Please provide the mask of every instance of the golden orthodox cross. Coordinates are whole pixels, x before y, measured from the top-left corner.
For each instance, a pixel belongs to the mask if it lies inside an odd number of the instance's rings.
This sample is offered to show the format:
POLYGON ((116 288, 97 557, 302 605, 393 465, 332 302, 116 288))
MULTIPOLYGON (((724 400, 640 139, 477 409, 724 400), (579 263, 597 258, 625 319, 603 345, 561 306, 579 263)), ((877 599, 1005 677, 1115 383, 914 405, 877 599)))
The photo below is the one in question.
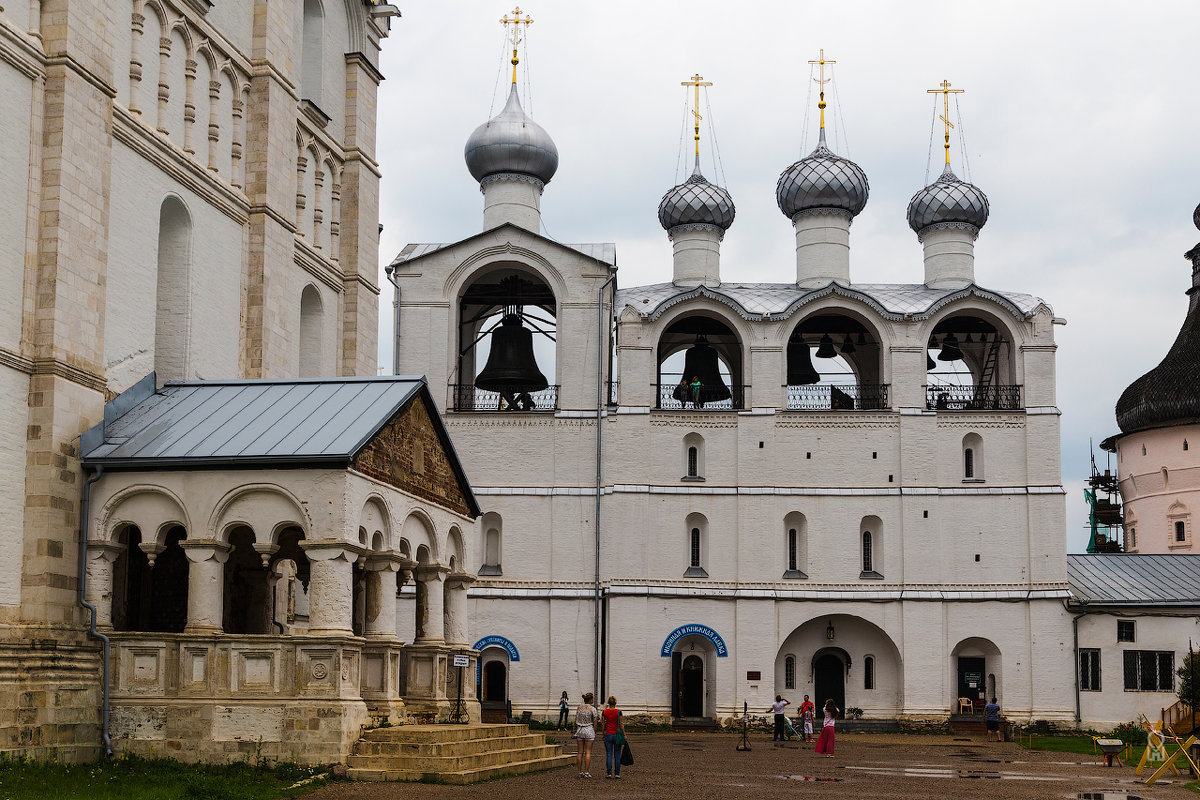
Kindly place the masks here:
POLYGON ((825 60, 823 47, 820 51, 819 60, 810 60, 809 63, 815 65, 819 65, 819 78, 812 79, 819 84, 820 97, 818 106, 820 110, 820 127, 825 128, 824 112, 826 105, 824 94, 824 84, 828 83, 832 79, 826 79, 824 73, 826 64, 836 64, 835 60, 825 60))
POLYGON ((950 89, 951 83, 947 80, 943 80, 938 89, 927 90, 927 93, 936 94, 940 93, 943 94, 944 104, 944 112, 938 117, 943 121, 945 128, 944 142, 945 156, 945 163, 949 165, 950 131, 954 126, 949 119, 949 114, 948 103, 950 94, 964 93, 965 90, 959 89, 950 89))
POLYGON ((699 104, 700 87, 706 87, 714 85, 710 82, 705 82, 702 77, 698 73, 693 75, 691 79, 680 83, 683 86, 690 86, 694 87, 694 106, 691 113, 694 115, 694 126, 695 154, 698 159, 699 153, 700 126, 699 124, 702 118, 698 110, 699 104))
POLYGON ((500 20, 506 27, 510 24, 513 24, 512 37, 513 54, 511 62, 513 69, 512 83, 517 83, 518 47, 521 41, 520 32, 520 25, 525 25, 527 28, 533 21, 527 12, 524 18, 521 17, 521 10, 518 5, 513 12, 514 17, 511 19, 506 15, 500 20))

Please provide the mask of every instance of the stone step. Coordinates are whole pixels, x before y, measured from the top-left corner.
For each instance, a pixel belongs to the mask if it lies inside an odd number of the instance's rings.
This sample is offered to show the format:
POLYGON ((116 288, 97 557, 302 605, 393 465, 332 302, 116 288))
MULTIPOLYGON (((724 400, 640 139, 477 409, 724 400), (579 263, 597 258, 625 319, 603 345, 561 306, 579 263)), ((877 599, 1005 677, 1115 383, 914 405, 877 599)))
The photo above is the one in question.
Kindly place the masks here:
POLYGON ((353 780, 370 781, 417 781, 438 782, 457 785, 472 783, 504 776, 524 774, 569 766, 575 764, 575 757, 572 753, 544 758, 450 772, 425 772, 414 770, 394 769, 348 768, 348 777, 353 780))
POLYGON ((347 760, 347 765, 352 768, 393 769, 408 771, 441 773, 468 770, 505 764, 557 757, 561 750, 560 746, 542 744, 535 746, 514 747, 473 754, 456 754, 400 756, 384 755, 350 755, 347 760))
POLYGON ((361 739, 372 741, 418 742, 423 743, 459 741, 475 739, 523 735, 528 733, 528 726, 519 724, 485 725, 463 725, 436 724, 432 725, 405 725, 365 730, 361 739))
POLYGON ((453 754, 463 756, 492 751, 522 747, 540 746, 546 744, 546 737, 541 734, 527 734, 515 736, 481 738, 444 742, 430 742, 360 739, 354 746, 354 755, 385 756, 437 756, 453 754))

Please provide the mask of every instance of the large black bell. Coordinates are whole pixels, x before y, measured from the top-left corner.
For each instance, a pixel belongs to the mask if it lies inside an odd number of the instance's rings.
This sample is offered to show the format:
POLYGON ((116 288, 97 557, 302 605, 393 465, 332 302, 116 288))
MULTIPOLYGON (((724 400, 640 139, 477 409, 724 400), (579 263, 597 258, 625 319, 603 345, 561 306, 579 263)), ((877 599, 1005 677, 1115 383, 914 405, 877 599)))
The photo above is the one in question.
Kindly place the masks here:
POLYGON ((721 376, 717 353, 702 336, 698 336, 695 344, 686 351, 682 380, 673 393, 673 397, 684 404, 691 403, 697 405, 728 400, 733 395, 721 376), (695 383, 700 383, 697 391, 695 383))
POLYGON ((937 360, 945 362, 963 360, 964 356, 959 347, 956 336, 951 332, 943 338, 942 344, 942 348, 937 357, 937 360))
POLYGON ((837 356, 836 350, 834 349, 832 337, 828 334, 824 334, 820 339, 816 353, 817 358, 833 358, 837 356))
POLYGON ((808 385, 820 382, 820 376, 813 366, 809 348, 802 338, 798 337, 789 341, 787 348, 787 385, 808 385))
POLYGON ((501 325, 492 331, 490 351, 486 365, 476 378, 474 384, 480 389, 505 393, 534 392, 548 388, 548 381, 537 366, 532 343, 532 332, 523 326, 519 314, 508 314, 502 321, 501 325))

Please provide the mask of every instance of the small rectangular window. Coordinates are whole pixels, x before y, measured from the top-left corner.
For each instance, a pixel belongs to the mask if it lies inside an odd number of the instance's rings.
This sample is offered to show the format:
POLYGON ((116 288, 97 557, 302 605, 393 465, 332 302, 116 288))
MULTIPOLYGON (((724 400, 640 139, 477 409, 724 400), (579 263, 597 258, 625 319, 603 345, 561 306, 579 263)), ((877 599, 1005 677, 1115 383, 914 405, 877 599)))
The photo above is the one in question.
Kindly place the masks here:
POLYGON ((1135 642, 1135 622, 1131 620, 1117 620, 1117 642, 1135 642))
POLYGON ((1100 676, 1100 649, 1080 649, 1079 676, 1079 688, 1083 691, 1101 691, 1100 676))
POLYGON ((798 569, 797 564, 797 530, 793 528, 788 530, 788 565, 787 569, 790 571, 795 571, 798 569))
POLYGON ((974 453, 972 448, 964 448, 964 477, 968 479, 974 478, 974 453))
POLYGON ((1174 522, 1174 530, 1175 542, 1180 543, 1186 541, 1186 528, 1184 520, 1178 520, 1174 522))
POLYGON ((687 477, 698 477, 698 449, 694 446, 688 448, 687 455, 687 477))
POLYGON ((795 689, 795 658, 789 655, 785 660, 785 689, 795 689))
POLYGON ((691 529, 691 536, 690 547, 691 551, 690 556, 690 566, 697 568, 701 567, 701 534, 698 528, 691 529))
POLYGON ((872 537, 870 531, 862 533, 862 572, 873 572, 872 559, 872 537))
POLYGON ((875 690, 875 661, 873 657, 867 656, 864 660, 864 690, 875 690))

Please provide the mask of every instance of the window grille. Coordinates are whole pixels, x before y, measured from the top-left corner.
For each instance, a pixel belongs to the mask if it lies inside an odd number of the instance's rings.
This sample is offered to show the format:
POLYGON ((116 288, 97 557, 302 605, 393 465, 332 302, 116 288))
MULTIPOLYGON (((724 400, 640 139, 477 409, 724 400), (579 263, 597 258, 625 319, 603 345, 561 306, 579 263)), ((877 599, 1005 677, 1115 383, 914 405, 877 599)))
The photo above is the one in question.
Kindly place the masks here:
POLYGON ((875 659, 871 656, 867 656, 864 660, 864 690, 875 690, 875 659))
POLYGON ((964 477, 970 479, 975 477, 974 472, 974 452, 972 448, 966 448, 964 451, 964 477))
POLYGON ((1174 691, 1174 653, 1170 651, 1147 651, 1127 650, 1123 652, 1124 691, 1174 691))
POLYGON ((1117 642, 1132 642, 1136 641, 1135 634, 1135 622, 1131 620, 1117 620, 1117 642))
POLYGON ((701 567, 701 534, 699 528, 691 528, 690 555, 690 566, 698 568, 701 567))
POLYGON ((694 446, 688 448, 687 453, 687 477, 698 477, 698 449, 694 446))
POLYGON ((786 657, 784 666, 785 678, 785 689, 795 689, 795 658, 790 655, 786 657))
POLYGON ((1080 649, 1079 676, 1079 688, 1083 691, 1101 691, 1100 676, 1100 649, 1080 649))
POLYGON ((788 538, 787 542, 788 550, 788 570, 793 571, 798 570, 797 561, 797 530, 793 528, 788 530, 788 538))
POLYGON ((862 572, 873 572, 872 551, 872 533, 866 530, 862 535, 862 572))

